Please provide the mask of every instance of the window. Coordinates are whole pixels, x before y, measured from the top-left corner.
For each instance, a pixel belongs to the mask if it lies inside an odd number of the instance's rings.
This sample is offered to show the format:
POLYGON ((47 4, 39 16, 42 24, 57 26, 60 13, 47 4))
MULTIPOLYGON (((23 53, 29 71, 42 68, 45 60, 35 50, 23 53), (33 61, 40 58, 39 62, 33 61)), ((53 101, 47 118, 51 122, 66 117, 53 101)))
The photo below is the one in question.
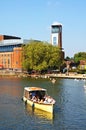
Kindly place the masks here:
POLYGON ((18 61, 16 61, 16 64, 18 64, 18 61))
POLYGON ((57 43, 57 38, 55 37, 53 37, 53 45, 56 45, 57 43))
POLYGON ((52 29, 52 33, 59 33, 59 27, 53 26, 52 29))
POLYGON ((10 64, 10 59, 8 59, 8 64, 10 64))

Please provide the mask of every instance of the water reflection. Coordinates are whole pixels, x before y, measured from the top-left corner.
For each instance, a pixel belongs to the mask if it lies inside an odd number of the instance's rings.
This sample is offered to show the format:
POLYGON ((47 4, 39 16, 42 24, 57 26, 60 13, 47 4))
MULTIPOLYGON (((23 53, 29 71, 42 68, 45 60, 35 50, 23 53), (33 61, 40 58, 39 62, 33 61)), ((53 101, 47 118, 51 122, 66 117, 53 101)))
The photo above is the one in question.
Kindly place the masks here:
POLYGON ((38 116, 40 118, 51 120, 53 121, 53 114, 51 113, 46 112, 38 109, 34 109, 29 105, 25 105, 25 107, 27 111, 30 115, 38 116))
POLYGON ((7 79, 3 78, 0 78, 0 94, 8 95, 13 96, 17 96, 15 97, 20 96, 22 95, 23 88, 20 86, 20 79, 9 79, 5 78, 7 79))

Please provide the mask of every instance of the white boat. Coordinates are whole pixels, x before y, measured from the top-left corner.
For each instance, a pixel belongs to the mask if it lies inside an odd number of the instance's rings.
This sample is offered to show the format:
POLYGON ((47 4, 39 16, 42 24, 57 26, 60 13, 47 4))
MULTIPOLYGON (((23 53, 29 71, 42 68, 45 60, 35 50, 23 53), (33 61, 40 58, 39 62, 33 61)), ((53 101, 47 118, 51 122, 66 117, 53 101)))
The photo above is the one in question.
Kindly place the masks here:
POLYGON ((53 113, 53 107, 55 103, 55 100, 51 97, 47 95, 47 90, 39 87, 25 87, 24 90, 23 100, 28 104, 34 108, 35 108, 48 112, 53 113))
POLYGON ((53 84, 57 81, 53 78, 52 81, 53 84))

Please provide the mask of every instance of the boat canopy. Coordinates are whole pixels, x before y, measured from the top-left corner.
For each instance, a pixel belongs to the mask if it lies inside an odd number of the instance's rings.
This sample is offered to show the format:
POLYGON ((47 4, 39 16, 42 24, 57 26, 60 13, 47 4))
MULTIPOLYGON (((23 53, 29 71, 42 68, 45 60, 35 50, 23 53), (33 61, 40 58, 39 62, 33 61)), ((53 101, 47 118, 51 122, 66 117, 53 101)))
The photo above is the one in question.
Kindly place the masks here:
POLYGON ((30 92, 33 91, 45 91, 46 93, 46 89, 45 89, 38 87, 25 87, 24 89, 30 92))

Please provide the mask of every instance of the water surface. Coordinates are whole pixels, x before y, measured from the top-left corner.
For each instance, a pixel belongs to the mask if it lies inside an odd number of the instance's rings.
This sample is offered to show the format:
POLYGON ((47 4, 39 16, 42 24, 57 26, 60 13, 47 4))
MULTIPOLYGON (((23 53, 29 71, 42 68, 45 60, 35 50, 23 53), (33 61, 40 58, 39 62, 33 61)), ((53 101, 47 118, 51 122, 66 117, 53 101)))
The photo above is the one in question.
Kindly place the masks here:
POLYGON ((50 79, 42 79, 26 78, 20 79, 14 78, 8 79, 10 78, 0 78, 0 130, 45 130, 86 130, 86 91, 84 87, 85 81, 81 80, 77 81, 72 79, 56 79, 56 83, 54 84, 51 83, 50 79), (23 88, 27 86, 37 86, 42 87, 47 89, 49 95, 51 95, 56 101, 56 103, 54 107, 54 114, 52 119, 51 120, 51 115, 46 113, 38 110, 32 111, 32 110, 29 106, 25 106, 24 102, 21 100, 23 95, 23 88))

